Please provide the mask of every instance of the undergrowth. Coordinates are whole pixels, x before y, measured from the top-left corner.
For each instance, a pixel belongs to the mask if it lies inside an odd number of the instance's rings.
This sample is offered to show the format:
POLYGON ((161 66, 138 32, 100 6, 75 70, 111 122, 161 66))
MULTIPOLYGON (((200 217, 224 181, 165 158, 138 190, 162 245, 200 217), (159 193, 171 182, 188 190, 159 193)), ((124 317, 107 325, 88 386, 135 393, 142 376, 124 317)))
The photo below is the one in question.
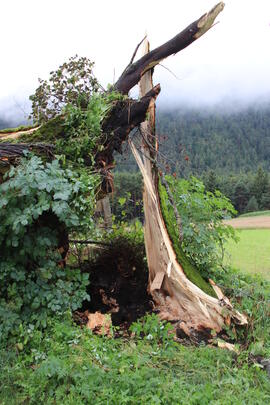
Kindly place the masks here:
POLYGON ((86 292, 86 286, 88 282, 88 276, 81 273, 79 268, 64 267, 60 253, 68 248, 68 232, 93 229, 93 216, 97 178, 82 171, 78 174, 61 168, 58 159, 44 165, 41 159, 35 156, 31 156, 22 160, 17 168, 12 167, 6 176, 6 181, 0 185, 0 249, 1 253, 0 270, 0 344, 4 345, 14 343, 21 348, 27 343, 29 333, 36 328, 46 328, 48 316, 61 313, 70 308, 74 310, 80 307, 82 301, 89 298, 86 292))
POLYGON ((184 346, 174 341, 170 331, 170 325, 158 321, 156 315, 149 315, 131 326, 131 337, 114 339, 103 336, 93 335, 91 331, 74 325, 68 312, 60 318, 51 318, 45 331, 31 331, 28 343, 23 352, 13 349, 0 352, 0 403, 4 405, 41 403, 48 404, 145 404, 213 404, 217 405, 232 404, 265 404, 270 402, 270 382, 267 374, 260 365, 250 359, 257 355, 270 356, 270 343, 269 332, 270 326, 269 301, 270 283, 262 280, 241 275, 232 270, 225 273, 220 273, 217 277, 238 308, 249 315, 249 327, 243 334, 243 344, 238 355, 227 350, 202 345, 196 346, 184 346))

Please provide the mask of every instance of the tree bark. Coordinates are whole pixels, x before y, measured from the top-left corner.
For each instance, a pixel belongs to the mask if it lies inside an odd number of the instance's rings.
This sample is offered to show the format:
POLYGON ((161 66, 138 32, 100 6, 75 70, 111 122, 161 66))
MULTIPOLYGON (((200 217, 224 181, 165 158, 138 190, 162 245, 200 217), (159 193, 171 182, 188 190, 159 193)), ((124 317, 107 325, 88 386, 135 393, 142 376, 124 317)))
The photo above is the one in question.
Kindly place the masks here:
POLYGON ((164 59, 171 55, 175 54, 182 50, 199 38, 212 27, 217 15, 224 9, 224 3, 220 2, 209 11, 191 24, 173 38, 159 47, 146 54, 136 62, 128 65, 115 85, 115 89, 124 94, 128 93, 130 89, 136 85, 144 74, 158 64, 164 59))

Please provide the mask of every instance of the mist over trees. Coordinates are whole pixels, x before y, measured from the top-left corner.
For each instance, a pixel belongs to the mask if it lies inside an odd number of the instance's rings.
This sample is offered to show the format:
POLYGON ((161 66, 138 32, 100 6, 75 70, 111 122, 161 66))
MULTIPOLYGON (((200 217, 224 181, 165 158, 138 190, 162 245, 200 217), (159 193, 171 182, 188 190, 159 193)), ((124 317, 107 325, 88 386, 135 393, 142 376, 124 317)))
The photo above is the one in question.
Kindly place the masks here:
MULTIPOLYGON (((202 178, 208 191, 212 192, 218 189, 231 199, 235 207, 239 213, 266 209, 270 209, 270 185, 269 181, 270 163, 270 104, 243 109, 236 112, 228 111, 195 109, 177 108, 177 110, 169 110, 159 109, 157 115, 157 129, 159 136, 159 163, 168 173, 187 178, 193 175, 202 178)), ((127 149, 122 156, 118 158, 117 171, 123 174, 117 173, 115 190, 116 198, 128 196, 124 193, 131 191, 129 187, 125 190, 122 183, 118 188, 118 181, 124 176, 126 184, 130 183, 139 187, 140 178, 131 176, 128 182, 129 173, 136 172, 137 168, 135 162, 129 154, 127 149)), ((136 214, 138 209, 138 193, 135 199, 137 201, 136 214)))
MULTIPOLYGON (((203 180, 208 191, 220 190, 231 200, 239 213, 257 210, 270 209, 270 185, 269 181, 270 163, 270 104, 262 104, 233 112, 233 105, 231 110, 222 111, 218 109, 193 109, 180 106, 175 109, 158 108, 157 115, 157 130, 159 138, 159 162, 166 172, 185 178, 195 175, 203 180)), ((115 178, 115 187, 114 196, 112 201, 114 214, 120 219, 122 209, 118 204, 118 198, 125 198, 123 205, 124 210, 128 218, 141 217, 141 179, 139 173, 135 174, 138 168, 126 144, 123 155, 116 155, 117 162, 115 178)), ((10 122, 5 118, 0 116, 0 129, 14 126, 14 121, 10 122)))
POLYGON ((161 152, 165 151, 170 161, 171 170, 180 175, 194 174, 198 175, 211 169, 220 174, 226 174, 256 171, 259 165, 266 170, 270 170, 270 106, 262 108, 250 108, 234 113, 225 113, 221 111, 193 110, 160 111, 158 115, 158 131, 160 135, 160 148, 161 152))

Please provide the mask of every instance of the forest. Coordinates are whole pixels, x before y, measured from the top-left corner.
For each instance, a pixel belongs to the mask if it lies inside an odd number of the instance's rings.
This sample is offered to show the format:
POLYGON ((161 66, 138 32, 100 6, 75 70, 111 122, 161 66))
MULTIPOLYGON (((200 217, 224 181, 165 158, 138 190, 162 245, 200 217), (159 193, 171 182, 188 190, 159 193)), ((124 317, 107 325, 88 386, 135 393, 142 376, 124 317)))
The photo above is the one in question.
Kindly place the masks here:
MULTIPOLYGON (((239 214, 247 212, 270 209, 269 157, 270 149, 270 106, 262 104, 256 107, 250 107, 233 113, 229 112, 223 113, 209 110, 188 110, 184 107, 180 107, 176 110, 166 111, 160 108, 157 115, 157 132, 159 140, 159 160, 165 172, 174 173, 177 177, 188 178, 192 176, 200 178, 204 183, 208 191, 219 190, 231 200, 239 214)), ((130 217, 138 217, 138 207, 142 202, 141 185, 141 180, 136 163, 127 149, 123 156, 117 158, 118 163, 116 168, 115 181, 115 197, 113 201, 114 214, 119 215, 120 210, 117 206, 116 202, 118 198, 123 198, 131 193, 134 205, 130 204, 127 208, 130 217), (131 214, 132 207, 134 207, 133 213, 131 214)))

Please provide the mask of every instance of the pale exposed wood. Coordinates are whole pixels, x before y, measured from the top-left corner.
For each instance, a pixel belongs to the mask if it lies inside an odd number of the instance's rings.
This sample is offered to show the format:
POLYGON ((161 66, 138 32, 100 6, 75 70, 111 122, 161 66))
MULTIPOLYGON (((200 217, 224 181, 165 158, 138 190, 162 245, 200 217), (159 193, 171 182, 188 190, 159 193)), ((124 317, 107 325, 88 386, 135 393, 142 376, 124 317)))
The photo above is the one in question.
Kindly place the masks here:
MULTIPOLYGON (((131 149, 143 176, 144 184, 144 192, 143 196, 145 219, 145 241, 149 272, 149 289, 159 310, 160 310, 160 318, 178 322, 178 327, 188 334, 213 329, 219 332, 229 322, 243 325, 247 323, 246 317, 233 309, 228 299, 224 296, 219 288, 212 282, 213 287, 219 298, 209 296, 189 280, 178 262, 162 216, 157 186, 158 176, 157 170, 153 162, 155 158, 155 109, 154 100, 149 106, 147 121, 141 124, 141 131, 146 142, 143 143, 143 160, 131 140, 130 143, 131 149), (155 287, 159 284, 160 288, 155 287)), ((141 96, 153 86, 151 73, 149 70, 142 78, 140 85, 141 96)), ((145 43, 145 52, 149 51, 149 43, 145 43)))
POLYGON ((163 271, 161 272, 156 273, 155 277, 151 285, 150 290, 152 293, 155 290, 160 290, 164 279, 165 274, 163 271))
POLYGON ((111 336, 111 333, 112 323, 110 315, 99 313, 101 312, 90 313, 86 310, 85 314, 88 318, 88 321, 86 327, 90 329, 94 332, 99 335, 102 335, 111 336))

